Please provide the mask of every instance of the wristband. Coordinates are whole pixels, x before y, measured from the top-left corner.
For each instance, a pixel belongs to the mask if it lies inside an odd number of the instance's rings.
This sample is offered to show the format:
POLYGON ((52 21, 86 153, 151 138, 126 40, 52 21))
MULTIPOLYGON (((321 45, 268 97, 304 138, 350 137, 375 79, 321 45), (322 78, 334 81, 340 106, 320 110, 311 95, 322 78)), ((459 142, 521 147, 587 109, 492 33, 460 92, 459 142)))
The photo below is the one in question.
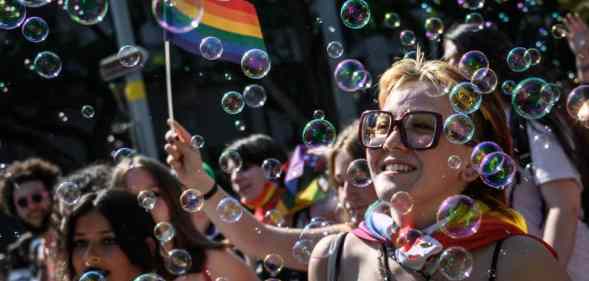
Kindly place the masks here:
POLYGON ((208 192, 203 195, 203 198, 205 201, 209 199, 216 194, 218 190, 218 186, 215 182, 212 188, 208 192))

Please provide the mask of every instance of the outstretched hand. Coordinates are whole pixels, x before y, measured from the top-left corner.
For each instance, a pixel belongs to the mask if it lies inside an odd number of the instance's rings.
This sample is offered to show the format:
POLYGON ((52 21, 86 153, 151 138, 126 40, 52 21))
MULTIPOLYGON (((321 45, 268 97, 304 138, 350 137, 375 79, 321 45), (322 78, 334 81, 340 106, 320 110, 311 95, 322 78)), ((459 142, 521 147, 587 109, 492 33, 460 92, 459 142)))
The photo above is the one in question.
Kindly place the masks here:
POLYGON ((576 56, 582 53, 587 53, 589 50, 589 28, 587 25, 578 15, 568 14, 565 18, 565 23, 567 27, 568 31, 567 39, 568 39, 569 46, 576 56))
POLYGON ((175 172, 179 180, 188 188, 195 188, 205 193, 214 184, 214 180, 210 178, 206 172, 202 168, 203 165, 201 155, 199 150, 191 145, 191 134, 180 124, 172 119, 167 122, 171 129, 166 132, 165 137, 167 144, 163 147, 168 154, 166 161, 175 172))

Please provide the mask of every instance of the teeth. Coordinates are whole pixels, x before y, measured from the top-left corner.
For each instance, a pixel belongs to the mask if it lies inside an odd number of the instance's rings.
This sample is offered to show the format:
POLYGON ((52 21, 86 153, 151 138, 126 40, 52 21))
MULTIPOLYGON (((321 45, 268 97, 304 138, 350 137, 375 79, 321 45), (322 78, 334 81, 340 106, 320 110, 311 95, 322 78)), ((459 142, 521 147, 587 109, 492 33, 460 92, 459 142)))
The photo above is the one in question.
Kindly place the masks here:
POLYGON ((388 171, 399 172, 404 173, 412 171, 413 169, 411 166, 403 164, 399 164, 398 163, 394 164, 389 164, 385 166, 385 170, 388 171))

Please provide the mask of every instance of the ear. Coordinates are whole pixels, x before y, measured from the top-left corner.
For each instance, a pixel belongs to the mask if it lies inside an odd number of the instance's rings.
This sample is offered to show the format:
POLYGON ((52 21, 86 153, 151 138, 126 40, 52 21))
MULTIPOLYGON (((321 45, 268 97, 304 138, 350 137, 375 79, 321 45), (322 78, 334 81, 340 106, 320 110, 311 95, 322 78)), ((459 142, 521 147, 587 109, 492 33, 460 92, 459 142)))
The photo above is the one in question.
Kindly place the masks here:
POLYGON ((479 176, 478 172, 476 171, 471 163, 468 163, 465 167, 460 170, 459 175, 460 179, 466 183, 469 183, 477 179, 479 176))

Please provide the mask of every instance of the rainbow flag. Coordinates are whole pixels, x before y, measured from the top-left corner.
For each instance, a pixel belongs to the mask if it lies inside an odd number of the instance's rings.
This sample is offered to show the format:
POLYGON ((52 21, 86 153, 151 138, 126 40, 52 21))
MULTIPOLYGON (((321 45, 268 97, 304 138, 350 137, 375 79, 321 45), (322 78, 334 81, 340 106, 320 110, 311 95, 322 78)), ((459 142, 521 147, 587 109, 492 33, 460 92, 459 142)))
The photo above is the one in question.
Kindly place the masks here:
MULTIPOLYGON (((204 14, 198 27, 191 31, 184 33, 166 33, 167 38, 176 45, 189 52, 200 55, 199 45, 202 39, 210 36, 214 36, 221 40, 223 47, 223 53, 220 59, 236 63, 240 63, 242 55, 249 50, 254 48, 266 50, 262 33, 255 6, 247 1, 243 0, 233 0, 225 2, 214 0, 202 0, 204 10, 204 14)), ((194 10, 194 6, 199 4, 195 0, 183 0, 185 5, 177 5, 178 10, 181 14, 175 16, 183 16, 190 15, 194 10)))

